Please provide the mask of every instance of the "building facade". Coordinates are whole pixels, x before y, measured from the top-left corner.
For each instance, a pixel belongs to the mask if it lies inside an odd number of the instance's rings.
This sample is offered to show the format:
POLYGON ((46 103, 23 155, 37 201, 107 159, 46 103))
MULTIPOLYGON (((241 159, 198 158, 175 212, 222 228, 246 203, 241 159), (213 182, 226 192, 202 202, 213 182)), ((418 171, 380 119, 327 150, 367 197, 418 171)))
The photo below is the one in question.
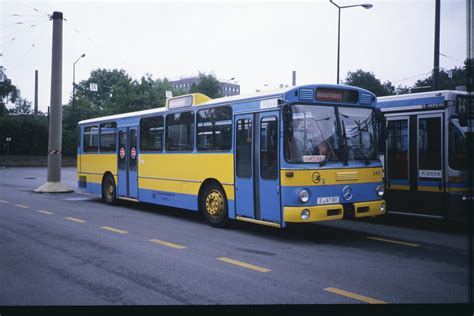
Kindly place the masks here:
MULTIPOLYGON (((193 84, 198 84, 199 80, 199 77, 190 77, 188 78, 182 78, 178 80, 170 81, 174 88, 183 90, 187 93, 189 93, 191 88, 193 84)), ((224 96, 240 95, 240 85, 235 83, 223 82, 219 81, 220 85, 220 93, 224 96)))

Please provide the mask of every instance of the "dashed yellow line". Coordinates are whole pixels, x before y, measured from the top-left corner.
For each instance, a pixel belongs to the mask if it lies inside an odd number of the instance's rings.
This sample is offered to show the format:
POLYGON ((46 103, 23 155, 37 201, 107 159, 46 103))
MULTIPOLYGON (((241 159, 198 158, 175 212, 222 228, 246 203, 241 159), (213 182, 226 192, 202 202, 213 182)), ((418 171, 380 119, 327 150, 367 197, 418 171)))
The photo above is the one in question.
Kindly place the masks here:
POLYGON ((41 210, 37 210, 38 213, 41 213, 47 215, 53 215, 54 213, 49 211, 41 210))
POLYGON ((405 242, 393 240, 376 237, 372 236, 368 236, 367 239, 375 240, 385 242, 397 244, 414 247, 419 247, 420 245, 418 244, 405 242))
POLYGON ((218 260, 232 264, 243 267, 249 269, 261 272, 270 272, 271 270, 265 268, 250 264, 240 261, 224 257, 220 257, 216 259, 218 260))
POLYGON ((87 221, 78 218, 70 217, 65 217, 66 220, 72 221, 78 223, 84 223, 87 221))
POLYGON ((177 249, 185 249, 186 247, 181 245, 164 241, 156 239, 152 239, 148 241, 155 243, 165 246, 177 249))
POLYGON ((1 203, 7 204, 11 202, 4 200, 0 200, 0 204, 1 203))
POLYGON ((107 230, 113 232, 121 234, 127 234, 128 232, 124 230, 118 229, 112 227, 106 226, 102 226, 101 229, 107 230))
POLYGON ((16 204, 15 206, 22 208, 26 208, 24 209, 29 208, 29 206, 21 204, 16 204))
POLYGON ((346 291, 336 288, 332 287, 328 287, 323 290, 330 292, 347 297, 348 297, 361 301, 371 304, 386 304, 386 302, 376 299, 365 296, 358 294, 346 291))

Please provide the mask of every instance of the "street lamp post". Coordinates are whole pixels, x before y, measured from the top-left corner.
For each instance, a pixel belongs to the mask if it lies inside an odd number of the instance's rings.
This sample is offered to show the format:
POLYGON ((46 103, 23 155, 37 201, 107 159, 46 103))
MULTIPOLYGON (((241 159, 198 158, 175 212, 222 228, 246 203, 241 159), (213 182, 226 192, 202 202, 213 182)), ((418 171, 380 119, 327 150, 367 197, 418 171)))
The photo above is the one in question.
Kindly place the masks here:
POLYGON ((338 85, 340 81, 339 79, 339 75, 340 55, 340 25, 341 9, 347 8, 356 7, 360 6, 366 9, 370 9, 374 6, 371 4, 358 4, 354 5, 340 6, 333 2, 333 0, 329 0, 332 4, 338 8, 338 39, 337 58, 337 83, 338 85))
POLYGON ((75 66, 76 64, 81 58, 85 57, 85 53, 83 53, 73 64, 73 91, 72 108, 74 113, 75 96, 75 87, 76 89, 75 80, 75 66))

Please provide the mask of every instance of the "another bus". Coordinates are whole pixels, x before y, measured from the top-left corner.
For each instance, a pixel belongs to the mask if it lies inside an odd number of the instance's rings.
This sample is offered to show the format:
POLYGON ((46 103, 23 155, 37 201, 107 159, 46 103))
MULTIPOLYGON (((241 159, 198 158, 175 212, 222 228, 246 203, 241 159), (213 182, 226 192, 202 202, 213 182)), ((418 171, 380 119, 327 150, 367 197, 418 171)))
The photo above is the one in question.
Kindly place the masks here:
POLYGON ((386 139, 384 155, 386 198, 389 212, 439 217, 458 220, 466 217, 469 202, 472 197, 472 175, 469 170, 469 164, 472 159, 472 144, 470 154, 468 143, 472 142, 473 122, 473 111, 472 94, 462 91, 433 91, 420 93, 383 97, 378 98, 378 106, 384 115, 386 131, 386 139))
POLYGON ((81 138, 78 154, 78 186, 85 191, 101 195, 104 201, 111 204, 123 199, 181 208, 202 213, 212 226, 223 227, 231 219, 283 228, 288 224, 383 215, 386 207, 383 198, 382 165, 377 156, 376 113, 376 97, 371 92, 354 87, 338 85, 305 85, 272 91, 213 99, 201 94, 191 94, 168 99, 166 107, 79 121, 81 138))

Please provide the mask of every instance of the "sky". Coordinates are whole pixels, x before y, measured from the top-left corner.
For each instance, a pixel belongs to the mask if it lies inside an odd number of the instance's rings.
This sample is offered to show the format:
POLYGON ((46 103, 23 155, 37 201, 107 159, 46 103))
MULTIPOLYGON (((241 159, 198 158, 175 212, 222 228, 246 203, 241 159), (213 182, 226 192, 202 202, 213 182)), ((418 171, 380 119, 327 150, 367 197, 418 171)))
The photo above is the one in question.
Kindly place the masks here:
MULTIPOLYGON (((50 102, 52 23, 47 17, 54 11, 63 12, 65 20, 63 24, 63 75, 62 100, 65 105, 72 95, 73 64, 83 53, 87 55, 76 63, 76 83, 89 78, 91 71, 98 68, 123 69, 135 80, 148 73, 155 79, 167 78, 172 79, 196 75, 200 72, 212 73, 223 82, 235 77, 233 82, 241 85, 241 94, 279 87, 280 84, 291 85, 292 71, 296 71, 296 85, 312 83, 336 83, 338 9, 327 0, 297 1, 234 0, 208 1, 201 0, 147 1, 104 0, 70 1, 0 0, 0 65, 5 67, 5 73, 20 90, 23 98, 34 101, 34 72, 39 70, 39 109, 46 113, 50 102)), ((435 0, 334 0, 341 6, 366 3, 374 4, 370 10, 358 7, 341 9, 340 76, 343 80, 349 71, 360 69, 372 72, 383 82, 389 80, 395 85, 412 86, 417 80, 427 77, 433 67, 435 0)), ((462 66, 466 55, 466 0, 441 0, 440 68, 447 69, 462 66)))

